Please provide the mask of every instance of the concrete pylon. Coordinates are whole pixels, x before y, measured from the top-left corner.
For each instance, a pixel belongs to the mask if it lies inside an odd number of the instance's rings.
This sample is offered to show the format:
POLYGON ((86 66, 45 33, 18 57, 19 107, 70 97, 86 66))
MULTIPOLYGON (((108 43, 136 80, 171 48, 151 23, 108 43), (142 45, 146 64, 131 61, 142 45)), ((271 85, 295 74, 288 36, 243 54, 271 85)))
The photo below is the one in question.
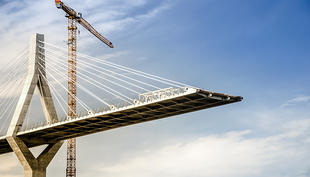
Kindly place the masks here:
POLYGON ((46 168, 62 145, 64 141, 59 141, 53 144, 49 144, 43 152, 36 158, 34 156, 24 142, 20 138, 16 137, 18 132, 21 130, 24 121, 32 98, 36 87, 39 92, 41 102, 45 118, 48 123, 58 122, 56 111, 48 84, 44 80, 43 76, 46 77, 45 68, 45 63, 39 58, 45 59, 45 53, 44 49, 39 47, 44 47, 44 43, 41 42, 44 41, 44 35, 40 34, 35 34, 30 37, 29 54, 29 58, 28 73, 20 98, 17 105, 9 128, 7 132, 6 138, 11 147, 24 168, 24 177, 46 177, 46 168), (41 72, 38 71, 39 67, 41 72))

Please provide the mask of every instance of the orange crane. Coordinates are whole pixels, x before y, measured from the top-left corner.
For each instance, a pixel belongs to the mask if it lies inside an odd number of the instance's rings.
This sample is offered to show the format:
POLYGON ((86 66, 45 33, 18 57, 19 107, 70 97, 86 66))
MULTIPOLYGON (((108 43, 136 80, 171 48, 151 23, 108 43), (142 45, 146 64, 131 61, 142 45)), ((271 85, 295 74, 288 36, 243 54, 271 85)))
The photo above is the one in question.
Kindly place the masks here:
MULTIPOLYGON (((76 53, 77 49, 76 40, 77 22, 80 24, 100 40, 110 47, 110 48, 114 48, 113 44, 94 29, 86 20, 82 18, 82 14, 76 12, 71 8, 67 6, 59 0, 55 0, 56 7, 63 10, 65 12, 68 19, 68 117, 74 117, 76 114, 76 65, 76 53)), ((67 160, 66 177, 76 177, 76 138, 72 138, 67 141, 67 160)))

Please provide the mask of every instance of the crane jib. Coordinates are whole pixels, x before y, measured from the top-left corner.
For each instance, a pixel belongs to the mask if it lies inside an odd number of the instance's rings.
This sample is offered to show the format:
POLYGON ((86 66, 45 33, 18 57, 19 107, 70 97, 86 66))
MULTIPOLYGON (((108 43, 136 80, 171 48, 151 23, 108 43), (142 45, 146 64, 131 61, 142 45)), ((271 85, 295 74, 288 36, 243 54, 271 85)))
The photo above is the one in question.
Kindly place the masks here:
POLYGON ((56 7, 60 9, 63 9, 67 15, 67 17, 71 16, 70 17, 78 20, 76 21, 79 23, 86 29, 100 40, 111 48, 114 48, 113 43, 108 40, 104 37, 91 26, 86 20, 82 18, 82 14, 81 13, 77 13, 71 8, 65 5, 59 0, 55 0, 56 7))
POLYGON ((113 44, 111 43, 113 42, 111 42, 104 37, 91 26, 85 19, 81 18, 78 21, 77 19, 78 23, 79 23, 86 29, 90 32, 100 40, 110 47, 110 48, 114 48, 113 44))

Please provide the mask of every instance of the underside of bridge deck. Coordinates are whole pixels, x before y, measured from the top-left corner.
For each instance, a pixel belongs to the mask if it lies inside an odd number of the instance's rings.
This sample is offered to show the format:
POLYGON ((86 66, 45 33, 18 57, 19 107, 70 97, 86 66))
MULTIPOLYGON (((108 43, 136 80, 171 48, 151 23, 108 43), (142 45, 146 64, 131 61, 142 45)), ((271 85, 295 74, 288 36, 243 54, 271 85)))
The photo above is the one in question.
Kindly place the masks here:
MULTIPOLYGON (((228 104, 240 101, 244 98, 239 96, 235 96, 207 91, 199 89, 195 89, 194 91, 183 94, 175 95, 165 99, 161 99, 125 107, 105 112, 99 112, 92 115, 89 115, 62 122, 55 123, 55 124, 21 132, 20 131, 17 135, 29 148, 46 144, 50 144, 60 140, 65 140, 70 138, 77 137, 113 129, 126 126, 169 117, 177 115, 228 104)), ((12 150, 4 136, 0 138, 0 154, 12 152, 12 150)))

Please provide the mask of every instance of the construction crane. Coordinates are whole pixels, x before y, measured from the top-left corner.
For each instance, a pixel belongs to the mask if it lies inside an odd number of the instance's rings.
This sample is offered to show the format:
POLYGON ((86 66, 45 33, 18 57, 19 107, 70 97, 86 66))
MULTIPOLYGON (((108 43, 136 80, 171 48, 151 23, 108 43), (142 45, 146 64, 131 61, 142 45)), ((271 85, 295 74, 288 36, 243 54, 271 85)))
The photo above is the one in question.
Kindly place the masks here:
MULTIPOLYGON (((80 24, 100 40, 110 47, 110 48, 114 48, 113 44, 94 29, 86 20, 82 18, 82 14, 76 12, 71 8, 67 6, 59 0, 55 0, 56 7, 63 10, 67 14, 64 16, 68 18, 68 118, 76 116, 76 66, 77 62, 76 57, 77 45, 76 40, 77 22, 80 24)), ((67 160, 66 177, 76 177, 76 138, 72 138, 67 141, 67 160)))

